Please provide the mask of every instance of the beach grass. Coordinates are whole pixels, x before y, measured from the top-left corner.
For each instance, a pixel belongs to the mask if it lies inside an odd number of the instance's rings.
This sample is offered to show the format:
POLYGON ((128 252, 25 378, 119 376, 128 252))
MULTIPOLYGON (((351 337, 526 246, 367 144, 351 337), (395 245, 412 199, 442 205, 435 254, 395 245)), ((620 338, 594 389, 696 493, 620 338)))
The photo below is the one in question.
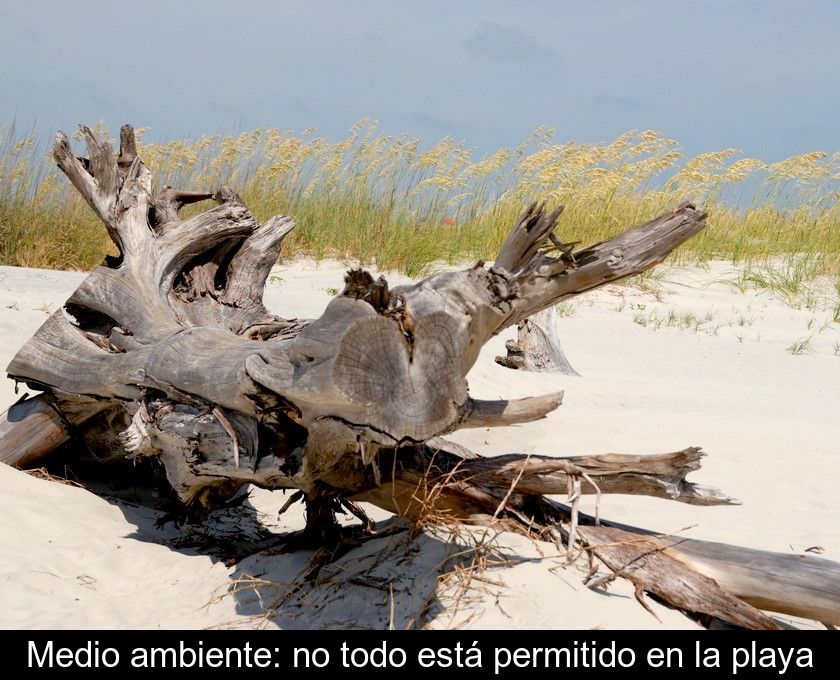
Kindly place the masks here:
MULTIPOLYGON (((810 152, 772 163, 742 156, 734 148, 685 158, 678 143, 655 131, 629 132, 606 144, 556 142, 554 131, 541 127, 518 146, 483 155, 448 137, 429 147, 413 136, 382 134, 373 121, 356 122, 345 139, 330 142, 311 129, 298 133, 269 129, 156 144, 140 142, 140 154, 161 185, 210 190, 226 183, 237 191, 260 221, 280 212, 294 215, 300 227, 283 243, 283 257, 305 254, 316 258, 337 257, 420 276, 436 264, 493 258, 522 208, 534 199, 566 207, 557 228, 560 238, 593 244, 689 199, 709 211, 708 228, 682 246, 675 256, 679 262, 724 259, 749 264, 739 285, 777 288, 795 296, 810 277, 828 275, 840 283, 840 154, 810 152)), ((17 132, 11 125, 0 136, 0 264, 67 269, 88 269, 99 263, 109 244, 103 228, 50 161, 46 140, 17 132)))

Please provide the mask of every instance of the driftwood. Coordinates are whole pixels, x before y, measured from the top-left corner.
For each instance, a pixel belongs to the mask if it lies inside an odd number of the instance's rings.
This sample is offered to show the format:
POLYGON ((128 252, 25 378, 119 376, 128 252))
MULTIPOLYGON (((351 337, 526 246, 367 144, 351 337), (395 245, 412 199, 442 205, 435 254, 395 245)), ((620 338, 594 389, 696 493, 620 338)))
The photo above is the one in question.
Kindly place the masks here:
POLYGON ((76 158, 62 132, 52 149, 59 166, 102 221, 119 251, 96 269, 20 350, 7 369, 9 376, 41 393, 16 403, 0 419, 0 460, 19 467, 38 463, 67 440, 76 440, 68 455, 101 461, 157 459, 179 501, 195 515, 214 508, 247 482, 271 489, 295 488, 307 504, 307 534, 315 541, 335 541, 340 531, 333 512, 343 505, 364 516, 353 503, 364 500, 411 519, 505 524, 513 530, 564 537, 569 548, 589 550, 617 574, 635 582, 641 602, 644 590, 686 611, 746 627, 771 628, 776 624, 750 604, 837 623, 839 565, 815 558, 792 562, 769 553, 726 551, 693 541, 692 548, 639 531, 579 518, 575 500, 568 508, 548 500, 542 494, 634 493, 705 505, 736 502, 717 490, 687 482, 686 475, 699 467, 701 452, 696 448, 655 456, 608 454, 567 458, 515 455, 485 459, 442 438, 459 428, 500 426, 540 419, 561 404, 562 393, 515 400, 483 401, 470 398, 466 377, 482 346, 494 335, 570 297, 650 268, 703 227, 706 215, 688 203, 606 241, 576 250, 553 234, 558 214, 532 204, 513 228, 494 264, 433 275, 415 284, 393 288, 362 270, 349 271, 344 289, 317 320, 282 319, 268 311, 262 303, 263 287, 285 236, 295 227, 291 217, 277 216, 259 225, 234 191, 188 192, 166 187, 153 197, 151 176, 138 156, 131 126, 122 127, 118 154, 83 126, 88 158, 76 158), (212 198, 218 206, 184 220, 177 213, 183 205, 212 198), (789 594, 780 585, 785 577, 798 585, 789 594))
POLYGON ((562 349, 556 330, 557 315, 556 308, 552 306, 537 313, 517 324, 517 338, 506 342, 507 355, 495 357, 496 363, 514 369, 574 376, 580 375, 571 365, 562 349))

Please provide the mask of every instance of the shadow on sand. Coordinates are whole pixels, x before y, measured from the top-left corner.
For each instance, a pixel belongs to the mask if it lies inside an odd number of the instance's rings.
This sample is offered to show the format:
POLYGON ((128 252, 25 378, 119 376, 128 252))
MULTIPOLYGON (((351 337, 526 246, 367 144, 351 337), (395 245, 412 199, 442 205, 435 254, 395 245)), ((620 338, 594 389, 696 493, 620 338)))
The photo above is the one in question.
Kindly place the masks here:
POLYGON ((461 545, 425 532, 415 536, 394 519, 383 519, 375 524, 380 537, 369 538, 319 569, 315 578, 310 576, 317 557, 315 550, 290 548, 287 538, 304 527, 302 504, 295 504, 279 518, 276 513, 285 499, 282 493, 249 488, 228 505, 217 510, 199 524, 180 523, 160 509, 161 502, 152 491, 139 487, 121 488, 86 482, 89 489, 112 502, 135 528, 130 538, 166 546, 185 555, 204 555, 229 567, 229 586, 221 588, 217 596, 235 598, 237 618, 229 623, 231 627, 327 628, 399 629, 421 627, 444 611, 440 598, 439 580, 460 558, 461 545))

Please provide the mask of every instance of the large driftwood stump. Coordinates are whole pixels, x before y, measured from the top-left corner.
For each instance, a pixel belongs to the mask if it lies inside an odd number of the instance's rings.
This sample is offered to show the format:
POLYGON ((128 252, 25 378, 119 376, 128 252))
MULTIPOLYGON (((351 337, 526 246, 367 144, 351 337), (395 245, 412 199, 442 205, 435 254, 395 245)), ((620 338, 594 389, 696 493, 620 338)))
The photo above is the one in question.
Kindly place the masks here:
POLYGON ((676 541, 579 517, 575 501, 569 508, 545 499, 542 494, 619 493, 645 494, 701 505, 735 502, 720 492, 685 480, 703 455, 697 448, 649 457, 609 454, 568 458, 514 455, 483 459, 440 438, 459 428, 507 425, 541 418, 561 404, 561 393, 515 400, 483 401, 470 398, 466 377, 482 346, 494 335, 567 298, 650 268, 704 226, 705 214, 688 203, 604 242, 575 251, 553 235, 558 214, 532 204, 513 228, 494 265, 433 275, 415 284, 395 288, 359 269, 348 273, 344 290, 317 320, 281 319, 262 306, 263 285, 294 220, 281 215, 259 225, 235 192, 224 187, 211 194, 165 188, 153 197, 151 176, 137 154, 132 127, 122 127, 118 154, 83 126, 89 158, 76 158, 64 133, 57 135, 53 152, 58 165, 103 222, 119 252, 97 268, 19 351, 6 371, 40 393, 11 407, 0 420, 0 455, 5 463, 22 466, 39 461, 72 437, 85 442, 70 455, 94 451, 101 462, 149 457, 159 460, 176 497, 195 513, 217 506, 247 482, 271 489, 297 488, 306 500, 309 537, 326 543, 336 538, 335 509, 365 500, 410 519, 437 513, 450 521, 499 522, 519 531, 549 531, 589 548, 617 574, 679 608, 741 626, 771 628, 777 624, 750 604, 840 624, 840 571, 834 563, 812 557, 801 559, 694 541, 676 541), (218 206, 186 219, 178 217, 182 205, 213 198, 218 206))

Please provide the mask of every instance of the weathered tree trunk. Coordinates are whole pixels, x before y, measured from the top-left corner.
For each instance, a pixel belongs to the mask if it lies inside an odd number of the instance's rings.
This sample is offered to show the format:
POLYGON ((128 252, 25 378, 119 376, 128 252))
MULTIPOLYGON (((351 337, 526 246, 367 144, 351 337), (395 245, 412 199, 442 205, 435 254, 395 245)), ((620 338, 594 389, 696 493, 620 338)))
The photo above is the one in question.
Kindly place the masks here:
POLYGON ((557 312, 555 307, 551 306, 533 315, 517 324, 517 339, 506 341, 507 356, 496 356, 495 362, 508 368, 575 376, 579 375, 571 365, 562 350, 556 329, 557 312))
MULTIPOLYGON (((396 289, 360 270, 348 272, 344 290, 316 321, 286 320, 271 314, 262 304, 263 287, 284 236, 295 226, 290 217, 275 217, 260 225, 230 188, 208 193, 178 191, 167 186, 153 198, 151 176, 138 156, 131 126, 121 129, 119 155, 83 126, 89 159, 75 157, 63 132, 57 136, 53 152, 58 164, 105 225, 120 254, 103 261, 21 349, 8 367, 9 376, 42 393, 13 405, 0 419, 0 459, 17 467, 35 463, 71 437, 81 441, 102 460, 158 458, 178 499, 195 510, 214 508, 244 484, 299 489, 307 500, 310 534, 326 542, 336 529, 332 513, 337 504, 365 500, 409 518, 502 522, 519 531, 564 531, 571 542, 585 541, 610 568, 677 607, 751 627, 773 627, 773 621, 723 589, 699 566, 674 554, 637 560, 631 570, 612 551, 606 526, 581 527, 575 501, 567 509, 545 500, 541 494, 640 493, 701 505, 734 503, 719 491, 687 482, 684 476, 699 466, 699 449, 646 457, 612 454, 566 458, 514 455, 485 460, 440 437, 459 428, 499 426, 539 419, 560 405, 562 393, 516 400, 482 401, 470 398, 465 377, 490 337, 568 298, 651 267, 704 226, 705 214, 688 203, 607 241, 575 251, 552 234, 560 210, 549 213, 532 204, 513 228, 494 265, 438 274, 396 289), (182 205, 213 197, 218 206, 186 220, 177 215, 182 205)), ((742 590, 762 605, 789 612, 795 607, 774 591, 764 598, 759 578, 742 590)), ((838 609, 836 592, 796 610, 826 619, 838 609)), ((829 562, 825 578, 838 583, 838 566, 829 562)))

